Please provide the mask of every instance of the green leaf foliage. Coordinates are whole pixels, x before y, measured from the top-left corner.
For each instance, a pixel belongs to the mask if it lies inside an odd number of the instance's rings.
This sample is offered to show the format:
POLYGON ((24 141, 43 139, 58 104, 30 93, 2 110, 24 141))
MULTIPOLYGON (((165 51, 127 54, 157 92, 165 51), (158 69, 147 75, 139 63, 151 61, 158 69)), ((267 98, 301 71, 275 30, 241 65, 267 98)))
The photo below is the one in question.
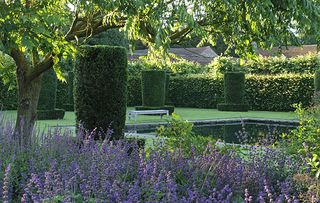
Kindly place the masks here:
POLYGON ((14 88, 16 83, 15 80, 15 76, 16 66, 15 62, 12 57, 0 51, 0 81, 4 83, 5 84, 9 84, 8 88, 12 89, 14 88))
MULTIPOLYGON (((293 110, 292 104, 301 102, 304 106, 308 106, 311 104, 311 100, 313 93, 313 75, 303 74, 281 74, 283 75, 269 76, 261 76, 249 75, 246 77, 245 88, 245 99, 250 106, 252 110, 281 111, 288 111, 293 110)), ((172 77, 170 81, 170 86, 169 97, 175 106, 180 107, 214 108, 215 108, 217 103, 222 103, 224 95, 223 94, 223 79, 210 76, 200 75, 192 75, 194 76, 172 77)))
POLYGON ((240 72, 226 72, 224 75, 224 86, 225 102, 229 104, 242 104, 244 103, 245 85, 245 74, 240 72))
POLYGON ((287 134, 282 135, 289 142, 284 142, 284 149, 286 150, 296 158, 300 160, 301 156, 305 159, 306 162, 305 169, 309 171, 318 179, 320 178, 320 139, 319 135, 320 131, 320 116, 319 111, 320 113, 319 103, 307 109, 302 108, 301 104, 295 104, 296 112, 299 116, 299 127, 287 134))
POLYGON ((207 72, 217 76, 221 76, 224 72, 231 71, 240 71, 253 74, 257 74, 262 75, 271 74, 273 75, 285 73, 314 73, 320 66, 320 59, 319 55, 315 54, 308 54, 310 55, 299 56, 291 58, 286 58, 285 56, 271 57, 261 57, 261 56, 246 60, 245 63, 240 66, 240 62, 239 59, 230 57, 216 57, 211 63, 207 65, 207 72))
POLYGON ((154 70, 150 70, 148 71, 143 71, 142 74, 141 82, 142 88, 142 105, 145 106, 156 107, 160 107, 165 105, 165 101, 166 81, 166 74, 164 71, 154 70))
POLYGON ((113 132, 113 138, 117 139, 123 137, 123 130, 125 125, 126 115, 127 93, 127 53, 125 48, 121 47, 99 46, 84 46, 78 56, 78 61, 75 67, 74 82, 74 100, 77 123, 81 123, 85 129, 91 131, 97 128, 98 131, 106 132, 110 128, 113 132))
POLYGON ((53 69, 50 69, 43 74, 42 79, 41 89, 39 98, 38 107, 39 110, 54 110, 56 106, 56 98, 57 82, 57 78, 56 74, 53 69))
POLYGON ((179 115, 173 113, 172 118, 168 121, 169 123, 168 127, 162 126, 157 128, 156 132, 158 136, 165 139, 160 141, 159 145, 168 150, 173 151, 182 149, 186 155, 190 155, 195 151, 200 152, 204 152, 209 143, 212 143, 216 140, 210 136, 197 136, 193 131, 193 124, 187 121, 182 120, 179 115))

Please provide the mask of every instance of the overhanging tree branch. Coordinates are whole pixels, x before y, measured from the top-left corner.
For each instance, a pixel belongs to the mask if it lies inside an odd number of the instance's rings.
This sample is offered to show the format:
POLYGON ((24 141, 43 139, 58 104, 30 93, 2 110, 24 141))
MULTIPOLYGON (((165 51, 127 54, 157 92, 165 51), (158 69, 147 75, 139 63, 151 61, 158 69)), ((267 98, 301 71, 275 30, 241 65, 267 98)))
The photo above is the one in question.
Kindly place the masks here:
POLYGON ((31 81, 35 79, 41 75, 41 74, 47 70, 49 70, 54 64, 53 60, 53 56, 48 54, 48 55, 45 56, 44 61, 43 59, 40 63, 36 64, 32 70, 28 75, 28 79, 31 81))

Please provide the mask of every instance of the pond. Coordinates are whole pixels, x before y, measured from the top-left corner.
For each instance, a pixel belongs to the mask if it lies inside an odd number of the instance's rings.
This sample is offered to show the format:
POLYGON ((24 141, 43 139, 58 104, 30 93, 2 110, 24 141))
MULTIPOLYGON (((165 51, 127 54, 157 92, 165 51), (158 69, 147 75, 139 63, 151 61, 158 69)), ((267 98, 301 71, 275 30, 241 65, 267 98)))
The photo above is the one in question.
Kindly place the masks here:
POLYGON ((194 126, 193 131, 198 135, 208 136, 212 136, 215 138, 220 139, 228 143, 232 143, 241 144, 239 143, 251 144, 255 143, 266 144, 272 143, 280 138, 281 134, 287 133, 291 130, 296 128, 296 126, 292 125, 267 124, 265 123, 243 123, 241 124, 230 124, 210 125, 194 126))
MULTIPOLYGON (((287 133, 291 130, 295 129, 298 125, 298 121, 278 121, 272 120, 250 119, 239 119, 235 120, 208 121, 203 122, 201 121, 194 122, 193 132, 194 131, 196 135, 208 136, 212 136, 217 139, 220 139, 228 143, 243 144, 254 144, 258 143, 263 145, 272 143, 280 138, 281 134, 287 133)), ((145 126, 141 125, 139 126, 133 126, 136 128, 135 132, 139 134, 155 134, 155 130, 157 126, 153 125, 149 125, 145 126)))

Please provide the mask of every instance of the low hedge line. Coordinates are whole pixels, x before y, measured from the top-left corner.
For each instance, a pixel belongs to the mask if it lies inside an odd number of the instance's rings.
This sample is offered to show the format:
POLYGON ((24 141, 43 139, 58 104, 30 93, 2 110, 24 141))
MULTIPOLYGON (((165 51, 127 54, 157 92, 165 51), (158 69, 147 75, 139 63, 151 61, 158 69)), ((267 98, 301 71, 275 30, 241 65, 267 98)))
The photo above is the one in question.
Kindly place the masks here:
MULTIPOLYGON (((246 99, 252 110, 285 111, 294 110, 291 106, 292 104, 301 102, 305 106, 309 106, 311 102, 314 88, 313 74, 282 74, 280 75, 274 75, 264 76, 250 75, 246 76, 246 99)), ((171 77, 170 82, 169 98, 176 107, 215 108, 217 103, 223 103, 223 79, 210 76, 200 75, 191 75, 187 76, 171 77)), ((138 77, 129 77, 128 82, 128 106, 137 106, 142 104, 141 97, 141 79, 138 77)), ((0 101, 3 105, 4 109, 16 109, 16 95, 15 91, 10 91, 4 90, 5 86, 0 84, 1 97, 0 101)), ((57 94, 57 108, 63 108, 63 104, 67 103, 67 84, 59 84, 57 94)))

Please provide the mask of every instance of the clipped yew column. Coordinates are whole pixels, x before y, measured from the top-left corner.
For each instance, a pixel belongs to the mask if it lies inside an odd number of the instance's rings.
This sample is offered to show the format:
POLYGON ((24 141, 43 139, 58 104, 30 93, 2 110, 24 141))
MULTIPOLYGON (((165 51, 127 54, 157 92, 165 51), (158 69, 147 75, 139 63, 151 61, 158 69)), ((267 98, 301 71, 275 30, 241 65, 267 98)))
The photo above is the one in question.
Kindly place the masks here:
POLYGON ((144 71, 143 70, 141 79, 142 101, 142 106, 138 106, 137 105, 136 110, 158 110, 162 109, 165 110, 169 110, 170 115, 174 110, 174 106, 165 105, 166 99, 166 91, 167 87, 166 85, 167 79, 166 72, 161 70, 147 70, 149 71, 144 71))
POLYGON ((38 105, 37 115, 37 119, 40 120, 50 120, 63 119, 63 118, 65 114, 65 110, 63 109, 57 109, 56 106, 56 101, 57 81, 58 83, 56 74, 53 69, 50 69, 43 73, 40 93, 38 105))
POLYGON ((127 53, 126 49, 122 47, 106 46, 83 46, 80 51, 74 73, 74 101, 77 124, 82 124, 83 129, 89 131, 97 130, 96 139, 105 137, 105 133, 109 130, 113 130, 112 139, 119 139, 124 137, 124 130, 126 118, 127 90, 127 53))
POLYGON ((245 98, 245 74, 242 72, 226 72, 224 75, 224 87, 225 103, 221 103, 217 105, 218 110, 223 111, 248 111, 249 107, 247 103, 246 105, 245 98))

